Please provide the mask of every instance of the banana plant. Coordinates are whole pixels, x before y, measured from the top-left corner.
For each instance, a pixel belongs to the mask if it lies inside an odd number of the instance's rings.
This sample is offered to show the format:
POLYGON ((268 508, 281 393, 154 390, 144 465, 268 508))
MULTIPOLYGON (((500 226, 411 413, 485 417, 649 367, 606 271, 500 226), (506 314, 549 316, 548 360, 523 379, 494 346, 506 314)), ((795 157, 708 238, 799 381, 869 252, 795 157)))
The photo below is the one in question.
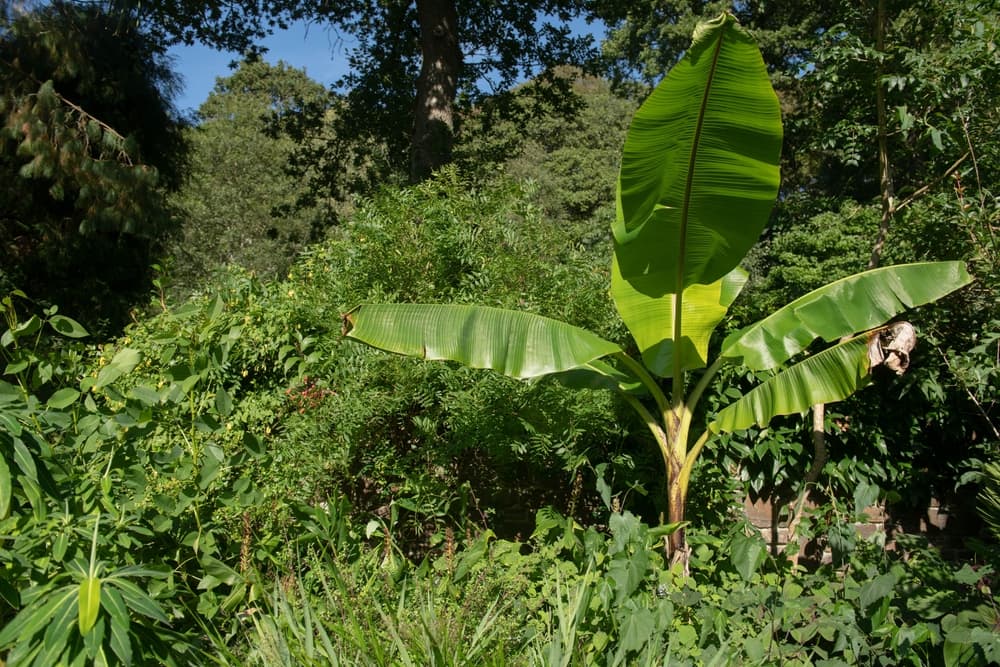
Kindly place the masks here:
MULTIPOLYGON (((961 262, 931 262, 885 267, 845 278, 805 295, 758 322, 727 336, 713 361, 709 364, 709 339, 746 282, 747 275, 738 265, 765 227, 778 192, 782 129, 778 102, 754 39, 730 14, 698 25, 689 50, 635 113, 624 146, 617 191, 610 290, 618 312, 638 345, 639 359, 627 354, 621 346, 575 326, 530 313, 467 305, 363 304, 342 316, 345 335, 386 351, 432 360, 449 360, 523 379, 555 376, 569 384, 617 390, 646 423, 662 454, 667 486, 668 525, 682 526, 690 474, 704 446, 719 434, 765 425, 776 416, 805 412, 813 404, 840 401, 869 383, 873 367, 894 353, 889 322, 908 309, 933 301, 971 282, 961 262), (758 385, 708 418, 697 438, 690 437, 696 405, 715 374, 726 365, 740 365, 762 379, 758 385), (818 339, 827 343, 819 351, 807 352, 818 339)), ((675 560, 687 562, 683 529, 672 532, 667 546, 675 560)))

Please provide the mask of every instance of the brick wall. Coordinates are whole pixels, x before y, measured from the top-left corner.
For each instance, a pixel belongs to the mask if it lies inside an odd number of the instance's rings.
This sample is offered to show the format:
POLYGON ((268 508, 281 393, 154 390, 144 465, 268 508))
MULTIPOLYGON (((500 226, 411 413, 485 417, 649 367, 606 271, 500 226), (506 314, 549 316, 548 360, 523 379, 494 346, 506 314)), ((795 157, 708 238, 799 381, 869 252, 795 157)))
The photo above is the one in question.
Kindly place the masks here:
MULTIPOLYGON (((909 511, 877 505, 865 509, 866 521, 853 524, 861 538, 867 538, 878 532, 886 533, 886 549, 895 549, 895 537, 902 534, 918 534, 926 536, 931 543, 942 549, 946 556, 961 558, 966 552, 965 539, 980 536, 982 525, 972 506, 964 498, 955 498, 944 501, 932 497, 924 511, 909 511)), ((780 553, 788 543, 788 520, 789 508, 775 505, 768 499, 753 500, 749 497, 744 500, 744 510, 750 523, 760 531, 773 553, 780 553)), ((802 545, 802 553, 828 561, 829 553, 820 554, 809 553, 810 545, 802 545)), ((816 506, 811 503, 807 503, 807 512, 816 506)))

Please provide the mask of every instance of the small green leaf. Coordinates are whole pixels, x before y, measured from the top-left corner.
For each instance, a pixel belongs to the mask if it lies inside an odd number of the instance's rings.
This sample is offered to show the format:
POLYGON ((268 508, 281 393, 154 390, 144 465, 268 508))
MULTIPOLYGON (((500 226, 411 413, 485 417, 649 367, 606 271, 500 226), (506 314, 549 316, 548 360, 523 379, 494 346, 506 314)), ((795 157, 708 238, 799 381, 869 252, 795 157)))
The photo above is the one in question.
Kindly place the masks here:
POLYGON ((682 522, 675 522, 654 527, 649 529, 648 534, 649 537, 655 540, 674 533, 685 526, 690 522, 684 521, 682 522))
POLYGON ((89 332, 78 322, 68 317, 61 315, 54 315, 48 320, 51 327, 59 333, 70 338, 80 338, 88 336, 89 332))
POLYGON ((65 555, 69 545, 69 536, 65 531, 57 535, 53 540, 52 553, 53 558, 57 561, 62 561, 65 555))
POLYGON ((6 413, 0 412, 0 425, 11 437, 19 437, 22 432, 22 427, 19 421, 12 415, 6 413))
POLYGON ((4 628, 0 629, 0 649, 7 647, 16 642, 27 642, 40 630, 48 624, 57 606, 63 598, 55 593, 65 592, 65 588, 55 592, 51 591, 42 594, 40 598, 35 603, 26 605, 4 628))
POLYGON ((14 460, 17 466, 26 477, 32 481, 37 483, 38 479, 38 474, 34 459, 22 440, 16 437, 13 439, 14 451, 14 460))
POLYGON ((855 488, 854 494, 855 512, 858 514, 864 513, 865 509, 875 504, 880 493, 880 488, 876 485, 870 484, 864 481, 860 481, 855 488))
POLYGON ((10 509, 10 503, 12 495, 12 483, 10 470, 5 457, 0 454, 0 520, 6 518, 10 509))
POLYGON ((944 149, 942 138, 942 132, 936 128, 932 128, 930 132, 933 145, 940 151, 944 149))
POLYGON ((198 475, 198 486, 203 490, 207 489, 211 482, 217 478, 221 470, 222 458, 225 455, 220 451, 218 452, 212 451, 211 447, 206 450, 201 469, 198 475))
POLYGON ((117 353, 108 364, 100 372, 94 385, 97 388, 102 388, 114 382, 122 376, 132 371, 138 364, 141 360, 141 353, 136 350, 128 348, 124 348, 117 353))
POLYGON ((99 615, 101 596, 101 580, 98 576, 84 578, 80 585, 78 604, 78 623, 81 634, 87 634, 93 627, 99 615))
POLYGON ((40 329, 42 325, 42 321, 36 315, 32 315, 29 319, 17 325, 14 330, 15 334, 19 337, 32 335, 40 329))
POLYGON ((65 387, 52 394, 46 403, 48 408, 59 410, 63 409, 73 404, 81 394, 77 389, 70 387, 65 387))
POLYGON ((118 588, 127 606, 135 612, 165 624, 169 621, 159 604, 132 582, 122 579, 114 579, 107 582, 109 586, 113 585, 118 588))
POLYGON ((482 560, 489 550, 490 539, 496 537, 492 531, 487 530, 474 542, 472 546, 462 552, 459 558, 454 572, 453 579, 456 583, 464 579, 474 565, 482 560))
POLYGON ((890 572, 878 576, 870 580, 863 584, 859 596, 860 605, 864 610, 876 602, 890 595, 898 581, 898 576, 890 572))
POLYGON ((6 365, 4 372, 5 375, 14 375, 24 370, 28 367, 30 362, 26 359, 23 359, 6 365))
POLYGON ((103 587, 101 593, 101 605, 108 613, 111 619, 111 649, 123 664, 130 665, 132 658, 132 648, 129 634, 130 624, 129 612, 119 592, 110 587, 103 587))
POLYGON ((755 532, 751 535, 739 534, 732 541, 731 562, 737 571, 745 581, 750 581, 755 573, 763 563, 767 552, 767 546, 760 534, 755 532))
POLYGON ((156 405, 160 402, 161 398, 160 394, 154 388, 144 385, 138 385, 129 389, 128 397, 136 400, 145 406, 151 406, 156 405))
POLYGON ((649 609, 638 605, 630 599, 621 612, 621 624, 620 635, 621 649, 627 652, 632 651, 639 651, 647 644, 655 629, 655 624, 653 614, 649 609))
POLYGON ((71 590, 59 599, 59 603, 56 607, 51 620, 47 626, 43 638, 43 651, 39 656, 37 664, 54 665, 60 662, 56 659, 71 642, 73 625, 76 618, 76 598, 79 591, 71 590))
POLYGON ((225 388, 220 388, 217 392, 215 398, 215 404, 216 410, 220 416, 227 417, 232 413, 233 407, 233 403, 232 399, 225 388))

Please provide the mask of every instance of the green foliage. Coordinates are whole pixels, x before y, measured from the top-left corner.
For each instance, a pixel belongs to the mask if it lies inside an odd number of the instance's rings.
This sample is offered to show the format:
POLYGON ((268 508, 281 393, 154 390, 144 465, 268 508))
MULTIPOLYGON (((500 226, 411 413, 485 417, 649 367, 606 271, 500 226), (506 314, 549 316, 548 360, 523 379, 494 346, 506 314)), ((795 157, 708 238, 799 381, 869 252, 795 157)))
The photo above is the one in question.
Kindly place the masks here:
MULTIPOLYGON (((630 513, 610 512, 605 529, 586 528, 550 509, 538 513, 534 531, 528 543, 497 540, 488 532, 400 574, 394 567, 393 545, 350 558, 310 556, 306 576, 274 591, 246 631, 250 664, 293 664, 294 660, 327 660, 330 664, 529 665, 724 664, 806 665, 811 664, 989 664, 1000 649, 995 633, 997 597, 988 587, 995 562, 974 567, 947 563, 918 539, 899 544, 906 554, 890 554, 850 533, 853 547, 839 570, 827 564, 812 571, 794 570, 783 556, 768 556, 762 538, 740 522, 715 535, 693 530, 688 535, 693 549, 691 577, 665 566, 661 540, 673 527, 652 529, 630 513)), ((363 539, 349 529, 349 542, 363 539)))
POLYGON ((579 98, 579 107, 572 114, 558 113, 534 89, 546 86, 545 82, 531 82, 512 91, 510 104, 498 105, 487 99, 462 124, 462 141, 456 151, 456 159, 463 169, 490 170, 501 164, 506 173, 517 179, 528 179, 536 185, 535 197, 546 218, 555 224, 572 226, 587 243, 596 245, 608 239, 607 230, 614 215, 613 207, 615 182, 620 161, 621 149, 636 102, 615 94, 607 81, 571 70, 559 73, 572 79, 572 92, 579 98))
POLYGON ((0 190, 0 235, 6 240, 0 247, 0 283, 4 289, 29 285, 34 297, 79 312, 93 330, 118 329, 127 321, 127 310, 148 285, 144 281, 157 241, 172 224, 163 193, 179 184, 185 147, 169 102, 176 80, 164 63, 162 46, 134 27, 122 24, 99 6, 57 2, 24 13, 5 8, 0 18, 0 171, 4 185, 0 190))
POLYGON ((171 199, 183 222, 166 250, 174 257, 168 268, 173 291, 183 294, 201 288, 211 282, 212 274, 227 264, 237 264, 266 280, 284 276, 296 254, 328 224, 323 219, 332 214, 329 206, 318 204, 307 180, 292 173, 294 157, 299 145, 307 142, 318 130, 331 103, 326 90, 303 73, 282 63, 272 66, 260 59, 247 59, 231 76, 221 79, 198 112, 199 123, 185 132, 192 151, 187 182, 171 199))
POLYGON ((998 26, 995 13, 982 3, 962 0, 938 0, 918 6, 889 2, 879 51, 874 8, 849 9, 837 18, 837 30, 828 30, 816 45, 816 67, 805 77, 801 111, 808 149, 819 162, 814 173, 817 188, 862 199, 875 195, 879 188, 876 152, 873 148, 877 121, 873 93, 876 86, 883 86, 887 115, 889 148, 896 190, 902 197, 939 178, 948 166, 968 151, 976 156, 981 176, 989 183, 996 167, 991 129, 996 123, 996 107, 987 91, 996 86, 1000 67, 996 43, 998 26))
POLYGON ((9 662, 41 665, 107 656, 142 664, 183 664, 205 661, 201 627, 210 623, 220 629, 237 623, 236 611, 260 595, 253 565, 265 570, 290 557, 280 521, 288 521, 295 501, 278 502, 256 488, 271 459, 265 444, 284 407, 275 384, 300 372, 307 361, 309 342, 284 331, 286 320, 274 330, 243 331, 259 293, 252 282, 234 280, 228 302, 219 297, 190 303, 135 328, 123 340, 95 349, 60 340, 59 334, 78 338, 87 334, 80 325, 53 310, 20 321, 13 297, 5 300, 8 327, 3 336, 4 379, 0 381, 3 467, 0 481, 5 569, 2 588, 4 631, 0 645, 9 662), (243 393, 260 381, 267 389, 264 396, 248 401, 243 393), (242 297, 240 313, 227 307, 242 297), (269 336, 266 347, 256 335, 269 336))
MULTIPOLYGON (((869 383, 871 371, 881 363, 885 323, 909 308, 932 302, 971 282, 963 262, 943 262, 891 267, 859 274, 818 289, 727 338, 717 360, 709 366, 707 353, 711 335, 742 288, 747 275, 737 266, 764 227, 778 190, 778 158, 781 136, 780 108, 753 39, 728 13, 698 26, 688 52, 634 115, 625 144, 617 192, 611 296, 642 353, 642 365, 613 343, 582 329, 513 310, 428 303, 356 306, 343 317, 345 335, 378 348, 419 358, 455 361, 474 368, 492 368, 517 379, 554 375, 572 384, 618 390, 652 433, 664 462, 669 519, 679 525, 684 519, 689 481, 700 452, 713 435, 767 425, 774 417, 804 412, 813 404, 841 401, 869 383), (714 375, 725 365, 741 365, 750 371, 777 370, 720 411, 697 440, 687 442, 695 408, 714 375), (818 338, 834 345, 786 366, 818 338), (707 367, 688 393, 685 371, 707 367), (670 400, 652 375, 671 378, 670 400), (651 411, 634 393, 648 394, 656 404, 651 411)), ((669 540, 674 557, 686 561, 683 532, 679 531, 669 540)))
POLYGON ((609 398, 600 394, 576 394, 552 383, 525 384, 461 368, 433 368, 398 359, 389 359, 340 341, 340 314, 355 304, 361 295, 374 300, 485 302, 506 307, 520 306, 530 311, 588 326, 611 337, 621 337, 620 325, 610 314, 611 304, 600 288, 608 276, 600 258, 580 246, 568 232, 546 224, 524 188, 506 180, 477 183, 449 170, 416 188, 386 191, 360 206, 335 238, 308 251, 292 271, 289 288, 306 317, 323 331, 319 349, 329 355, 309 372, 329 392, 320 404, 285 422, 288 439, 287 460, 323 462, 314 472, 323 489, 346 488, 359 511, 386 511, 395 500, 408 503, 399 516, 417 533, 421 520, 439 524, 431 533, 439 541, 443 524, 467 513, 477 519, 481 511, 496 515, 501 533, 523 531, 525 508, 553 501, 583 462, 621 456, 622 426, 606 417, 615 410, 609 398), (565 469, 564 482, 551 487, 551 470, 565 469), (521 480, 514 488, 502 482, 506 474, 521 480))
MULTIPOLYGON (((190 628, 176 630, 183 613, 178 583, 163 564, 161 549, 151 538, 149 510, 140 499, 145 483, 146 452, 137 447, 141 441, 138 413, 125 410, 125 398, 111 385, 135 363, 124 350, 106 366, 104 375, 78 380, 86 372, 84 348, 72 342, 48 343, 47 328, 78 338, 87 334, 81 326, 52 310, 19 322, 13 299, 4 299, 8 326, 3 335, 2 356, 5 366, 0 386, 0 417, 5 427, 0 433, 2 529, 6 539, 0 547, 6 566, 0 592, 5 629, 0 633, 0 648, 9 649, 7 663, 44 665, 79 660, 161 661, 166 665, 197 652, 197 641, 190 628), (129 425, 136 426, 129 438, 129 425)), ((176 471, 160 468, 169 477, 176 471)))

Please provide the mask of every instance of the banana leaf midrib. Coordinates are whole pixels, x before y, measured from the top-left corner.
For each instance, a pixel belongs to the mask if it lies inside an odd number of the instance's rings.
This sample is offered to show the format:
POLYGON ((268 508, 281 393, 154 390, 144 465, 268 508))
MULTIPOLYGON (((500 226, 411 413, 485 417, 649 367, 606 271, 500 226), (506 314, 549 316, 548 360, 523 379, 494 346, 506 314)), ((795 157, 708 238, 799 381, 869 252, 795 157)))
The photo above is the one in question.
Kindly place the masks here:
MULTIPOLYGON (((712 56, 712 63, 699 110, 695 132, 690 153, 683 200, 679 246, 679 258, 676 282, 678 289, 673 295, 675 316, 672 337, 675 343, 680 342, 682 333, 684 280, 686 268, 688 223, 689 223, 691 196, 698 153, 700 148, 703 126, 717 70, 719 56, 725 36, 725 31, 720 31, 712 56)), ((673 356, 673 380, 675 409, 683 402, 684 391, 683 382, 683 361, 679 352, 673 356)))

